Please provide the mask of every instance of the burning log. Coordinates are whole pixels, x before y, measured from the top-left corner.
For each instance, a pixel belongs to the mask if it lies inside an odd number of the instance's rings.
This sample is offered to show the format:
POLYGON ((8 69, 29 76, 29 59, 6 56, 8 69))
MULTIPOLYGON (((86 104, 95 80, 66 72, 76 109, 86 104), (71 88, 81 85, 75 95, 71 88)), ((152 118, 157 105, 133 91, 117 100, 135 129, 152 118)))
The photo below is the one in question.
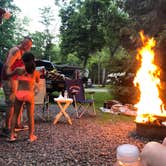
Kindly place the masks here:
POLYGON ((162 115, 158 116, 160 115, 154 115, 154 118, 158 119, 162 121, 166 121, 166 116, 160 116, 162 115))

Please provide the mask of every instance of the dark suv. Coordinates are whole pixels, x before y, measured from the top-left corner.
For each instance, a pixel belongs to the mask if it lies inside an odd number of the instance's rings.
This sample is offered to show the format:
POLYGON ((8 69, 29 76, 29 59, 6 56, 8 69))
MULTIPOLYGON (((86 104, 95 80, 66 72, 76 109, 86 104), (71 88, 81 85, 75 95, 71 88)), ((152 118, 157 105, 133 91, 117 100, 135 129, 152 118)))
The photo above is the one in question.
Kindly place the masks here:
POLYGON ((70 66, 65 64, 61 65, 54 64, 54 66, 57 70, 58 72, 64 75, 66 76, 64 77, 67 77, 71 79, 75 79, 77 77, 81 76, 81 73, 83 69, 81 67, 75 66, 70 66))
POLYGON ((37 67, 44 66, 47 71, 51 71, 55 69, 53 63, 49 62, 51 61, 45 60, 35 60, 36 65, 37 67))
POLYGON ((48 93, 50 93, 54 91, 63 91, 65 86, 65 83, 63 77, 64 79, 63 75, 59 74, 56 70, 53 64, 54 63, 49 62, 51 61, 45 60, 35 60, 36 65, 37 69, 38 67, 42 67, 43 66, 45 68, 46 72, 45 71, 45 76, 44 76, 46 80, 46 88, 48 93))
POLYGON ((36 60, 36 66, 39 67, 44 66, 46 70, 46 74, 45 76, 46 80, 46 84, 47 92, 52 93, 50 92, 57 91, 64 91, 65 87, 65 78, 74 79, 77 77, 81 77, 84 81, 85 79, 82 75, 83 68, 75 66, 64 65, 60 65, 54 64, 51 62, 47 60, 36 60))

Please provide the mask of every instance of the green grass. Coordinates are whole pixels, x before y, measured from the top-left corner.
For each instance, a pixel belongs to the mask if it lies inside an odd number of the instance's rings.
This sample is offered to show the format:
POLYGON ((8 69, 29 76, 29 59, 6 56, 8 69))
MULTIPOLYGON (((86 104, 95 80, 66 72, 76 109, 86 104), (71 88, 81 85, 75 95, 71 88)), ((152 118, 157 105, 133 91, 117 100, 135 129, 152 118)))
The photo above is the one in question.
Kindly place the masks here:
POLYGON ((104 102, 108 100, 111 100, 113 98, 110 94, 109 92, 95 92, 94 96, 95 104, 96 108, 103 107, 104 102))
POLYGON ((3 89, 1 87, 0 90, 0 95, 4 95, 3 89))
MULTIPOLYGON (((106 122, 110 121, 113 122, 125 121, 123 122, 133 121, 134 119, 135 118, 131 117, 123 115, 116 115, 108 113, 105 113, 100 110, 100 107, 103 107, 104 102, 108 100, 112 100, 113 98, 113 96, 109 93, 111 92, 95 92, 94 97, 95 102, 95 106, 97 113, 97 119, 101 122, 103 123, 106 122)), ((88 95, 87 97, 89 97, 88 95)))

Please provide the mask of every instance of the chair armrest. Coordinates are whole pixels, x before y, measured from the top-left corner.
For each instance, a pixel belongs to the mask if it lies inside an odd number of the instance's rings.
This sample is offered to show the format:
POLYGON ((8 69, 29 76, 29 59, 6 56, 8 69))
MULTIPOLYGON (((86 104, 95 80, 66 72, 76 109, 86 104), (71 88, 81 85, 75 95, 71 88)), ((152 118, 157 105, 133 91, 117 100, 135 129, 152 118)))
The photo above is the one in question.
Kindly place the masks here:
POLYGON ((95 94, 95 91, 90 91, 92 92, 86 92, 86 94, 90 94, 91 95, 95 94))
POLYGON ((91 99, 95 99, 94 98, 95 91, 91 91, 89 92, 85 92, 86 99, 88 94, 90 98, 91 96, 91 99))

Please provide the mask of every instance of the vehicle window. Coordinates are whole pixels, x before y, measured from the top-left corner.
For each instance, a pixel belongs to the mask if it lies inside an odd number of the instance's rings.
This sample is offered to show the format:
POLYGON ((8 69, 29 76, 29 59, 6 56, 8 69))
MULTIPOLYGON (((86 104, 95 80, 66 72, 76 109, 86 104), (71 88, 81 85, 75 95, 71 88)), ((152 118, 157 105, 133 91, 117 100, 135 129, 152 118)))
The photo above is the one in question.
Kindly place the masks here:
POLYGON ((35 61, 37 67, 41 66, 45 66, 45 69, 48 71, 54 70, 54 67, 51 62, 37 61, 35 61))
POLYGON ((48 70, 49 71, 54 69, 54 68, 51 63, 48 63, 44 62, 44 65, 47 71, 48 70))

